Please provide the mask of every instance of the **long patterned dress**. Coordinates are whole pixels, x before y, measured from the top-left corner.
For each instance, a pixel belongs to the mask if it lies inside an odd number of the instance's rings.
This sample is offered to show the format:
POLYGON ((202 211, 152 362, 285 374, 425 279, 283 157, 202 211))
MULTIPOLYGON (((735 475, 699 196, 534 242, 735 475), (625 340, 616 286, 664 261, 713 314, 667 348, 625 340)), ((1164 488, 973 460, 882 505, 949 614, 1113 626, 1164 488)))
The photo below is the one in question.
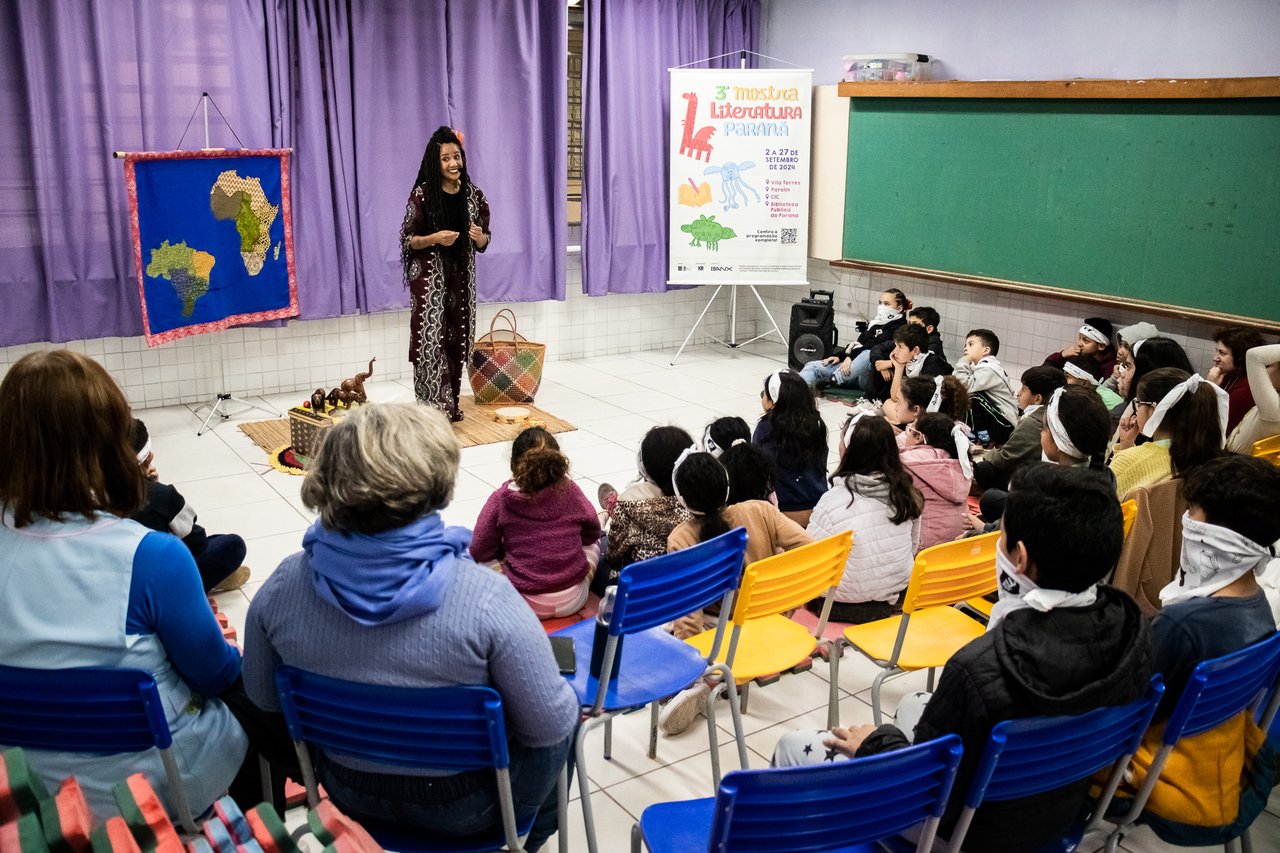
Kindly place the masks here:
MULTIPOLYGON (((458 401, 464 368, 475 338, 475 305, 476 299, 475 248, 464 228, 454 247, 434 246, 419 250, 409 249, 409 237, 428 235, 447 228, 441 212, 426 210, 424 193, 420 185, 409 196, 401 233, 402 260, 411 297, 409 360, 413 366, 415 395, 420 402, 436 407, 455 420, 460 419, 458 401)), ((468 223, 479 225, 489 237, 490 213, 484 194, 473 183, 464 186, 468 223)))

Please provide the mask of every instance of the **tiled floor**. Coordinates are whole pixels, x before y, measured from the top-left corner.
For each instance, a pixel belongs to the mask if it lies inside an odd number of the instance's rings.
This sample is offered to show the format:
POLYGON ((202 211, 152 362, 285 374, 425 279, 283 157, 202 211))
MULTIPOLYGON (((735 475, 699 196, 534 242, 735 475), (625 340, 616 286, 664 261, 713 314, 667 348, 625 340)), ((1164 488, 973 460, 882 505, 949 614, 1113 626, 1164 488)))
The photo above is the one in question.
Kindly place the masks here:
MULTIPOLYGON (((640 438, 653 424, 679 424, 698 439, 708 421, 722 415, 740 415, 753 424, 760 413, 759 393, 764 377, 785 361, 782 346, 758 344, 749 351, 713 347, 686 350, 675 367, 669 365, 673 352, 648 352, 547 364, 537 405, 577 425, 579 430, 557 436, 585 493, 594 500, 597 483, 623 484, 635 477, 635 452, 640 438)), ((161 480, 175 484, 199 512, 199 520, 210 532, 237 532, 246 538, 253 577, 243 590, 217 596, 221 609, 241 627, 251 598, 282 558, 298 550, 303 531, 315 518, 298 497, 302 479, 270 469, 261 450, 236 428, 236 423, 261 417, 257 412, 222 424, 201 438, 194 435, 200 421, 187 406, 139 411, 149 427, 161 480)), ((613 761, 602 760, 598 729, 589 742, 588 772, 601 851, 627 851, 631 824, 653 802, 712 795, 706 727, 698 724, 679 737, 660 739, 657 761, 646 758, 647 712, 616 721, 613 761)), ((824 727, 828 687, 826 664, 818 663, 811 672, 788 676, 766 688, 753 687, 744 721, 751 766, 764 767, 779 735, 792 729, 824 727)), ((509 442, 464 449, 454 500, 443 513, 449 523, 471 526, 489 493, 509 477, 509 442)), ((841 723, 871 723, 869 687, 876 669, 861 658, 846 656, 839 675, 841 723)), ((1254 827, 1255 850, 1280 850, 1280 796, 1254 827)), ((368 383, 369 399, 380 402, 413 400, 411 386, 398 382, 368 383)), ((905 692, 924 688, 922 674, 889 682, 884 689, 884 705, 891 710, 905 692)), ((727 710, 720 712, 722 768, 737 767, 727 710)), ((834 448, 847 408, 826 401, 820 405, 834 448)), ((1124 849, 1141 852, 1165 849, 1146 829, 1125 838, 1124 849)), ((585 850, 580 808, 570 809, 571 850, 585 850)), ((307 396, 301 393, 261 398, 282 411, 307 396)))

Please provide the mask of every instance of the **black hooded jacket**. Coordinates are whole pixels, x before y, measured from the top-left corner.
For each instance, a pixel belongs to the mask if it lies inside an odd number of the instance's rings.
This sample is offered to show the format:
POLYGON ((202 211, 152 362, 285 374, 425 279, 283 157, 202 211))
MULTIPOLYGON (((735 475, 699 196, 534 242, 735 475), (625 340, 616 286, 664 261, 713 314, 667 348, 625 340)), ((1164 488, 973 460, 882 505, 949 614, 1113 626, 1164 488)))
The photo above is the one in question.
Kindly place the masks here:
MULTIPOLYGON (((1146 694, 1152 675, 1151 629, 1132 599, 1115 588, 1100 586, 1094 605, 1041 612, 1030 608, 1013 611, 994 629, 966 645, 949 660, 917 726, 914 741, 922 742, 955 732, 962 738, 964 752, 942 828, 944 838, 954 826, 993 725, 1005 720, 1037 716, 1075 715, 1101 707, 1125 704, 1146 694)), ((1035 851, 1065 831, 1078 814, 1088 795, 1088 780, 1056 790, 1016 800, 986 804, 977 810, 963 846, 968 851, 1035 851)), ((910 742, 898 728, 884 724, 863 742, 858 757, 905 747, 910 742)))

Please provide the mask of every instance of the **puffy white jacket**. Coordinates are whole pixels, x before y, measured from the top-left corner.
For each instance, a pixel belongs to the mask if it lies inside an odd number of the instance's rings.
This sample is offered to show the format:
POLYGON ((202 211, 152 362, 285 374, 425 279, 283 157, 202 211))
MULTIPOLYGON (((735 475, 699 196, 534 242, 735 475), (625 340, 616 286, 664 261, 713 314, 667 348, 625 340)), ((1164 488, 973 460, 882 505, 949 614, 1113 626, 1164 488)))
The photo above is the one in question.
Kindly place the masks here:
POLYGON ((894 601, 907 586, 920 540, 920 518, 894 525, 890 520, 893 511, 888 503, 888 487, 882 477, 854 475, 854 492, 840 479, 823 495, 812 512, 807 531, 815 541, 850 529, 853 533, 853 545, 834 599, 839 602, 894 601))

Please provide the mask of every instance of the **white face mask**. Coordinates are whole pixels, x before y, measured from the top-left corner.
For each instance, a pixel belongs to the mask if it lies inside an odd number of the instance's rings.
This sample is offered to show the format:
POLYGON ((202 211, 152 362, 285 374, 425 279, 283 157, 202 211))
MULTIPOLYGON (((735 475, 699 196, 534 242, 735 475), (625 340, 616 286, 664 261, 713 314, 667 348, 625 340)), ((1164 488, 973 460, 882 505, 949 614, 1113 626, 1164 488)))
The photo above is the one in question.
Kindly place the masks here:
POLYGON ((1041 612, 1047 612, 1059 607, 1081 607, 1093 604, 1097 596, 1097 584, 1079 593, 1071 593, 1063 590, 1043 589, 1024 574, 1018 573, 1016 567, 1005 552, 1003 535, 996 547, 996 564, 999 599, 993 608, 986 631, 991 631, 1010 613, 1017 610, 1030 608, 1041 612))
POLYGON ((903 316, 901 311, 889 306, 883 305, 879 305, 874 319, 868 325, 883 325, 889 322, 899 319, 903 316))
POLYGON ((1229 528, 1191 519, 1188 513, 1184 513, 1180 570, 1177 578, 1160 591, 1162 606, 1191 598, 1208 596, 1228 586, 1249 572, 1261 570, 1274 555, 1272 548, 1263 546, 1229 528))

